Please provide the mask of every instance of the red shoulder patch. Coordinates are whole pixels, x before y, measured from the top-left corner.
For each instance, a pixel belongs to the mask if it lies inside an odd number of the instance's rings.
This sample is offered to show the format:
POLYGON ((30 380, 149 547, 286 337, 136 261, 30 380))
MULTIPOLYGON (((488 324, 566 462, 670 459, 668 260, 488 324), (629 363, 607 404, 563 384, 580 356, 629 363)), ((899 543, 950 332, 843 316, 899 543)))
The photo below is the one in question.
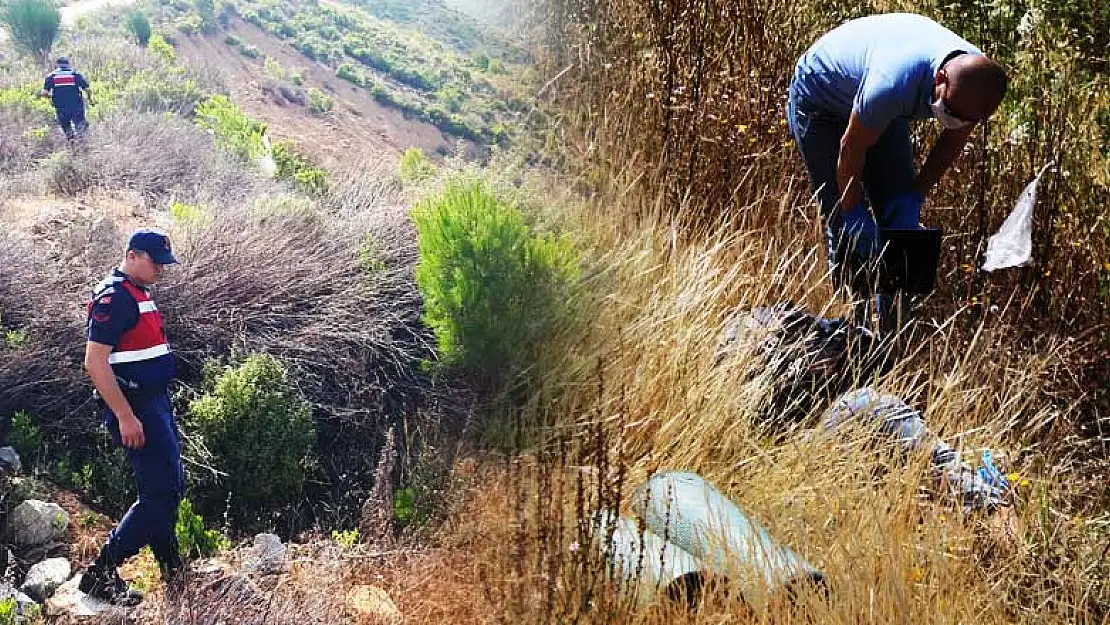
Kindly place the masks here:
POLYGON ((110 304, 111 300, 111 296, 104 296, 97 301, 98 304, 102 304, 105 305, 110 304))

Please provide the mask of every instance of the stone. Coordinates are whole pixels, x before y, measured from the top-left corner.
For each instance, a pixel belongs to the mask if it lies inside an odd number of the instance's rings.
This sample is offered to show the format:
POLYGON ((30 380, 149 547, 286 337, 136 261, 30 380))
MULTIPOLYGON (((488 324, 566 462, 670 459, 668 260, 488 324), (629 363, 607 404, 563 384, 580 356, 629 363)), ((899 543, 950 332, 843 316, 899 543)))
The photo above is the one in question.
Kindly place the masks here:
POLYGON ((69 561, 64 558, 51 558, 36 564, 30 568, 20 589, 36 601, 41 603, 47 599, 70 577, 71 569, 69 561))
POLYGON ((13 510, 8 517, 2 535, 18 549, 22 549, 38 547, 62 540, 65 536, 69 523, 68 514, 57 504, 47 503, 40 500, 30 499, 22 503, 13 510))
POLYGON ((21 473, 22 468, 21 460, 19 455, 13 447, 8 446, 0 448, 0 472, 5 472, 15 474, 21 473))
POLYGON ((95 617, 97 622, 109 623, 124 622, 126 609, 89 597, 78 589, 82 575, 76 575, 56 589, 53 595, 45 603, 45 611, 48 616, 55 617, 60 617, 64 616, 82 618, 95 617))
POLYGON ((356 585, 347 593, 346 603, 349 614, 360 625, 394 625, 403 622, 402 615, 386 591, 376 586, 370 585, 356 585))
POLYGON ((255 536, 253 544, 253 555, 245 565, 248 570, 266 574, 281 573, 284 569, 287 549, 278 535, 262 533, 255 536))

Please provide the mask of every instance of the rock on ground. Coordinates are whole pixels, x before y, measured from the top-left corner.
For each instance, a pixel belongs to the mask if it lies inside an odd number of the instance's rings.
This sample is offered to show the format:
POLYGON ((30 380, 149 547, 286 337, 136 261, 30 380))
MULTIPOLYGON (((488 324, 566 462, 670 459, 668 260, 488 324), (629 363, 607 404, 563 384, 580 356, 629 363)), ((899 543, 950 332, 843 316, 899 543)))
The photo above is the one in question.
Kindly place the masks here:
POLYGON ((20 589, 37 602, 43 602, 53 594, 57 588, 63 584, 71 575, 71 567, 69 561, 64 558, 51 558, 36 564, 30 568, 20 589))
POLYGON ((15 508, 8 517, 3 533, 4 538, 19 548, 33 548, 63 539, 69 524, 68 514, 59 505, 38 500, 27 500, 15 508))

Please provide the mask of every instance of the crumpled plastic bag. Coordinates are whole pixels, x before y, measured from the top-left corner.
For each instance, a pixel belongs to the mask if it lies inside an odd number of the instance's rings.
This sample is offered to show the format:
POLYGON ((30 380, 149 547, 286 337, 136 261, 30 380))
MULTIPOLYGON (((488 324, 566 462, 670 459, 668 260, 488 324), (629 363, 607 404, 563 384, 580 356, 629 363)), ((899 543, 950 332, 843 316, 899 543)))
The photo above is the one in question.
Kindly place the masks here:
POLYGON ((277 170, 277 165, 272 153, 272 148, 267 135, 262 134, 262 142, 265 152, 258 160, 258 165, 264 174, 270 177, 276 176, 277 170))
POLYGON ((1032 250, 1032 221, 1037 187, 1043 175, 1054 163, 1050 162, 1044 166, 1036 176, 1023 190, 1014 209, 1002 224, 998 232, 990 237, 985 255, 985 259, 982 269, 988 272, 1000 269, 1026 265, 1031 260, 1032 250))

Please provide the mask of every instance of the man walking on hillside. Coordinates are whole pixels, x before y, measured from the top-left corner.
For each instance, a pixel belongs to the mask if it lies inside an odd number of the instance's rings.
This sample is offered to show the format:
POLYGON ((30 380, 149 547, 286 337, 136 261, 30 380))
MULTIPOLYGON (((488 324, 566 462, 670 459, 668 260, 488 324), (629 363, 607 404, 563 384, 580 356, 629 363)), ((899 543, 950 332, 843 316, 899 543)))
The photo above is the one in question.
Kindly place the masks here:
MULTIPOLYGON (((1008 79, 1002 67, 969 42, 935 22, 920 15, 895 13, 870 16, 850 21, 823 35, 798 61, 789 91, 787 120, 818 197, 826 229, 830 268, 837 288, 846 287, 857 299, 856 322, 869 324, 873 288, 865 266, 883 247, 879 228, 917 229, 924 198, 956 160, 976 124, 992 116, 1006 94, 1008 79), (909 120, 935 117, 943 130, 919 172, 915 172, 909 120)), ((881 329, 892 329, 897 319, 889 296, 881 295, 875 301, 881 329)))
POLYGON ((101 399, 102 419, 116 443, 123 446, 138 484, 138 498, 114 530, 94 563, 85 572, 78 588, 89 595, 119 605, 135 605, 143 599, 118 576, 117 566, 149 544, 170 592, 180 591, 184 569, 175 535, 176 511, 185 490, 179 440, 167 387, 175 375, 175 360, 164 335, 161 315, 147 289, 161 279, 165 265, 176 263, 167 235, 153 230, 138 230, 130 237, 123 262, 95 288, 88 306, 87 339, 84 365, 101 399))
POLYGON ((42 93, 42 97, 50 97, 57 114, 57 119, 68 139, 72 140, 82 135, 87 127, 85 115, 85 100, 92 104, 90 86, 84 76, 71 67, 68 58, 63 56, 58 58, 56 62, 57 68, 46 76, 42 93))

